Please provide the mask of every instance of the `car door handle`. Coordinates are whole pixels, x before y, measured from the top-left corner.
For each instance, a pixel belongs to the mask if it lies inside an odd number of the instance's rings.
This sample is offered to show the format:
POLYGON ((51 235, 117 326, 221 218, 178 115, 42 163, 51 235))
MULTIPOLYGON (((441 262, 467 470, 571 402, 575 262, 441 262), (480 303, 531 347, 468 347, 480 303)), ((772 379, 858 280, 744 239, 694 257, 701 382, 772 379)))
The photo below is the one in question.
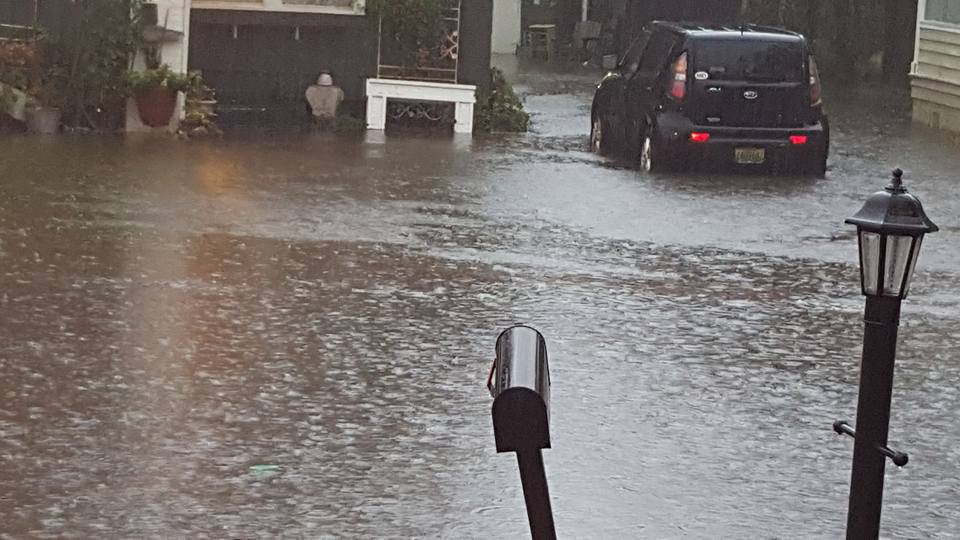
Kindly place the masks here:
POLYGON ((722 92, 722 88, 720 87, 708 87, 707 90, 708 93, 720 93, 722 92))

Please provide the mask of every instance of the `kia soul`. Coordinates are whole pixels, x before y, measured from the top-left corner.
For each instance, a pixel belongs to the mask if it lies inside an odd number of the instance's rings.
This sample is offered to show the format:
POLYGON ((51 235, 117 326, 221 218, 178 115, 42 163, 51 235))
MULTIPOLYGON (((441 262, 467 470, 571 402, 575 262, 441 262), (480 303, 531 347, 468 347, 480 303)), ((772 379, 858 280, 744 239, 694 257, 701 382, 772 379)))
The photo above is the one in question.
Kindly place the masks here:
POLYGON ((770 165, 815 176, 824 176, 829 149, 829 122, 823 110, 820 79, 815 60, 803 35, 776 28, 751 25, 733 27, 656 21, 633 42, 616 66, 599 84, 592 104, 590 145, 593 151, 603 154, 617 153, 638 161, 641 170, 662 171, 705 161, 748 167, 770 165))

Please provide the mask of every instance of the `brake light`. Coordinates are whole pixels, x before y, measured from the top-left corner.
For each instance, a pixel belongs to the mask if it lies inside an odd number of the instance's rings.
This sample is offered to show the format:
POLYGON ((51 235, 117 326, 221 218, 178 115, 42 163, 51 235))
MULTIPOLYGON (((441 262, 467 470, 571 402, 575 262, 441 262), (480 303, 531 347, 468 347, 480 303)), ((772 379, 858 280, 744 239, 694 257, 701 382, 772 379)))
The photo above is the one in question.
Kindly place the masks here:
POLYGON ((690 134, 690 141, 698 143, 704 143, 710 140, 710 134, 705 132, 694 132, 690 134))
POLYGON ((822 104, 822 89, 818 67, 814 58, 810 55, 809 59, 810 81, 810 98, 812 107, 822 104))
POLYGON ((792 135, 788 138, 793 145, 805 145, 808 141, 808 137, 805 135, 792 135))
POLYGON ((670 96, 676 100, 681 101, 685 99, 686 91, 686 84, 688 64, 687 63, 687 53, 683 52, 672 65, 673 77, 670 88, 670 96))

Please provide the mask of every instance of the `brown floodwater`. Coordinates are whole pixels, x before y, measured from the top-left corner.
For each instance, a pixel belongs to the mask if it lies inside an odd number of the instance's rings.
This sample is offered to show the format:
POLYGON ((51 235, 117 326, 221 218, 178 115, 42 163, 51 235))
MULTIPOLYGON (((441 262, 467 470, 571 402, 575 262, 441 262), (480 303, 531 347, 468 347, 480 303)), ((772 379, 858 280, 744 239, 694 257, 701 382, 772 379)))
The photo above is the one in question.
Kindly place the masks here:
POLYGON ((871 99, 903 99, 871 90, 835 107, 835 147, 827 180, 719 173, 649 176, 585 153, 590 76, 538 74, 517 77, 535 123, 531 135, 466 138, 399 134, 356 140, 309 134, 235 134, 223 140, 190 142, 110 137, 0 138, 0 538, 261 537, 518 538, 528 534, 515 458, 495 454, 486 377, 498 332, 516 321, 535 325, 548 339, 553 382, 552 449, 544 452, 559 534, 568 538, 837 538, 845 526, 852 442, 831 430, 834 419, 854 419, 862 328, 854 236, 843 222, 897 165, 942 230, 925 242, 911 298, 905 303, 893 403, 890 445, 911 454, 908 467, 887 469, 883 532, 895 538, 949 538, 960 532, 960 266, 960 154, 938 135, 869 110, 871 99))

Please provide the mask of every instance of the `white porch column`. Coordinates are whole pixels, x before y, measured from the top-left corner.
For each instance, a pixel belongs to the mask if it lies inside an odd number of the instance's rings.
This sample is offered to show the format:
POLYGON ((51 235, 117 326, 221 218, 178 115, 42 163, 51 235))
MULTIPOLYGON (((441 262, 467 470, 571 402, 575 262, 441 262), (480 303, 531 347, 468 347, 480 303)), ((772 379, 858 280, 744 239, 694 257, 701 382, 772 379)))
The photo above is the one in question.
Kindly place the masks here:
MULTIPOLYGON (((157 16, 160 62, 169 66, 172 71, 178 73, 186 73, 188 69, 188 62, 190 15, 193 0, 150 0, 146 2, 157 6, 157 16)), ((174 132, 179 128, 179 124, 185 113, 185 95, 179 93, 176 108, 168 126, 160 128, 145 126, 141 120, 134 99, 127 99, 125 127, 127 132, 174 132)), ((144 55, 138 54, 134 61, 134 68, 138 70, 147 69, 144 55)))

